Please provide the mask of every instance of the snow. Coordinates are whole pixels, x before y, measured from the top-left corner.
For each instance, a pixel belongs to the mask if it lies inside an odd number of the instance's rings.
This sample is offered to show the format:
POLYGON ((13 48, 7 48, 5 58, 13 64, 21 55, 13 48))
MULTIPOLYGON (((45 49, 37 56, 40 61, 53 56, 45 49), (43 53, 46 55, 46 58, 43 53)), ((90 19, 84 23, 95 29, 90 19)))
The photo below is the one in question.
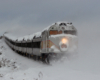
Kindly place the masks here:
MULTIPOLYGON (((10 49, 5 43, 3 39, 1 40, 0 40, 0 52, 2 52, 2 55, 0 55, 0 59, 1 61, 1 57, 6 58, 6 59, 11 61, 11 63, 14 62, 16 62, 17 67, 18 66, 15 70, 11 65, 13 64, 9 64, 12 67, 8 68, 10 67, 1 67, 0 70, 0 80, 99 80, 100 78, 100 67, 99 60, 100 62, 99 53, 95 53, 90 51, 90 48, 88 51, 87 47, 85 48, 84 48, 83 44, 85 43, 82 43, 78 46, 81 46, 80 50, 83 51, 79 56, 74 59, 69 57, 63 56, 61 58, 57 59, 55 57, 55 59, 51 61, 51 65, 48 65, 44 64, 40 61, 35 61, 32 59, 27 58, 20 55, 10 49), (84 53, 84 49, 87 49, 87 52, 85 52, 85 54, 84 53), (88 53, 89 54, 85 55, 87 53, 88 53), (3 48, 1 48, 2 47, 3 45, 3 48)), ((92 46, 86 44, 90 41, 85 42, 86 47, 87 46, 92 46)), ((83 42, 86 38, 85 39, 82 35, 82 40, 83 42)), ((95 45, 97 44, 96 42, 95 45)), ((92 40, 94 40, 93 38, 92 40)), ((92 44, 94 44, 93 42, 92 44)))
POLYGON ((35 35, 35 38, 41 37, 41 32, 38 32, 33 34, 20 37, 13 37, 15 36, 10 33, 3 34, 6 36, 6 37, 14 41, 18 40, 19 41, 23 41, 23 39, 27 41, 28 40, 32 40, 35 35))
POLYGON ((39 32, 35 33, 36 38, 37 37, 40 37, 41 36, 41 32, 39 32))
POLYGON ((23 37, 23 38, 26 42, 29 37, 27 36, 29 35, 23 37))
POLYGON ((50 25, 41 31, 43 31, 48 30, 51 26, 56 25, 54 26, 59 27, 59 24, 64 23, 66 23, 68 28, 73 25, 71 24, 66 21, 60 21, 55 23, 54 23, 51 25, 50 25))
POLYGON ((23 39, 23 37, 20 37, 16 39, 19 41, 22 41, 23 39))
MULTIPOLYGON (((11 61, 12 62, 8 65, 12 65, 13 61, 14 62, 16 62, 16 64, 17 68, 15 69, 11 66, 10 68, 6 66, 0 67, 0 80, 100 80, 100 46, 99 47, 100 39, 99 34, 100 32, 98 28, 99 33, 98 31, 97 33, 97 29, 94 27, 95 25, 91 29, 84 28, 84 26, 89 27, 85 24, 84 24, 83 28, 81 25, 83 25, 81 22, 80 28, 78 30, 79 36, 78 34, 79 42, 79 50, 78 57, 70 57, 70 55, 61 56, 60 58, 56 58, 55 56, 54 60, 51 60, 51 64, 49 65, 47 65, 43 63, 40 61, 35 61, 32 59, 27 58, 18 54, 10 49, 6 44, 3 39, 1 40, 0 41, 0 52, 2 52, 2 56, 1 54, 0 56, 0 60, 2 60, 1 58, 3 58, 11 61), (3 49, 2 47, 3 45, 3 49)), ((28 37, 29 36, 24 36, 24 39, 27 39, 28 37)))
POLYGON ((27 39, 32 40, 34 36, 34 34, 30 35, 29 36, 27 39))
POLYGON ((64 34, 59 34, 57 35, 51 35, 48 37, 53 37, 53 38, 61 36, 66 36, 76 38, 77 36, 76 35, 64 34))
POLYGON ((50 51, 58 52, 59 54, 59 49, 55 47, 57 46, 54 45, 52 47, 51 45, 50 51))

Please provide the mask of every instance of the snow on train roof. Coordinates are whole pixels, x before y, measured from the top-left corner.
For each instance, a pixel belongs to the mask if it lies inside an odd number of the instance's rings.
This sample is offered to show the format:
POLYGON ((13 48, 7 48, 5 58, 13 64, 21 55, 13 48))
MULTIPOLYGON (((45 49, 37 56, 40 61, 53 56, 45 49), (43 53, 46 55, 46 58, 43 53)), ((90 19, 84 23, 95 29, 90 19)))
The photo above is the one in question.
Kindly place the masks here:
POLYGON ((50 27, 54 25, 57 27, 60 27, 58 26, 62 23, 64 23, 68 26, 72 26, 72 23, 70 23, 66 21, 60 21, 62 22, 58 22, 51 24, 53 25, 50 25, 44 29, 43 30, 43 31, 48 30, 49 30, 50 27))
POLYGON ((32 40, 35 36, 35 38, 40 37, 41 37, 41 32, 39 32, 29 35, 23 37, 19 37, 18 40, 18 41, 22 41, 23 39, 26 40, 32 40))
POLYGON ((39 32, 29 35, 23 37, 24 40, 31 40, 35 37, 36 38, 41 37, 41 32, 39 32))
POLYGON ((46 28, 42 30, 43 31, 42 32, 38 32, 30 35, 28 35, 21 37, 16 37, 11 34, 7 33, 5 35, 6 37, 14 41, 18 40, 19 41, 26 40, 27 41, 28 40, 32 40, 35 36, 35 38, 40 37, 41 37, 41 33, 44 31, 47 30, 49 30, 50 27, 54 25, 58 27, 60 27, 58 26, 62 23, 64 23, 68 26, 72 26, 72 23, 64 22, 66 21, 60 21, 62 22, 58 22, 54 23, 46 28))
POLYGON ((15 37, 12 35, 8 33, 4 35, 6 37, 14 41, 18 40, 17 41, 27 40, 25 41, 30 40, 32 40, 35 36, 35 38, 40 37, 41 37, 41 32, 38 32, 30 35, 28 35, 21 37, 15 37))

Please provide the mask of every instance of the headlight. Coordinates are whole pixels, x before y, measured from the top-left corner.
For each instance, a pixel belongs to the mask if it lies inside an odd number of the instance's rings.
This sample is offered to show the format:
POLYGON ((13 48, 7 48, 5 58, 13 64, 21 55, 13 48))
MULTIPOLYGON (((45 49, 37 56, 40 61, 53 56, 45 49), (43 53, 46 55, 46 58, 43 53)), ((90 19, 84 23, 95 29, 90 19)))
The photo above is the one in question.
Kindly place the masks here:
POLYGON ((68 44, 68 39, 66 38, 62 38, 59 44, 60 50, 64 52, 66 52, 68 50, 69 42, 68 44))
POLYGON ((62 42, 64 44, 68 43, 68 41, 65 37, 64 39, 63 37, 62 42))

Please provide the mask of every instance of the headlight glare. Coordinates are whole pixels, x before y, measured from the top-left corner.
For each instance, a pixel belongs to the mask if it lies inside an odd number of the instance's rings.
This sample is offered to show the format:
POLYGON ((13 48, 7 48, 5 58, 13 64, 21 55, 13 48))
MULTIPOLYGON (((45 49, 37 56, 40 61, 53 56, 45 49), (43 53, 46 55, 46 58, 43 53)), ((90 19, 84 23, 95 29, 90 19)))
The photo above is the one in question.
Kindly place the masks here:
POLYGON ((62 41, 63 44, 65 44, 69 41, 65 38, 63 38, 62 41))

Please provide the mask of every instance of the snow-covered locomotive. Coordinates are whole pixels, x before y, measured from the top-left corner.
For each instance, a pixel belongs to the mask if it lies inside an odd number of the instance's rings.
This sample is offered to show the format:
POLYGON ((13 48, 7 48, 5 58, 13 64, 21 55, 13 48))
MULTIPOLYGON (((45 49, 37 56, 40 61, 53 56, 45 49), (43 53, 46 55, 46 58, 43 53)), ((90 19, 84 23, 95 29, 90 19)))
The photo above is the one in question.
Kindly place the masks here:
POLYGON ((14 38, 8 35, 9 34, 4 34, 5 41, 12 49, 21 54, 26 56, 34 58, 36 60, 41 60, 45 62, 49 63, 49 55, 52 54, 61 54, 65 53, 67 54, 73 50, 76 50, 77 48, 77 32, 76 28, 71 24, 73 23, 62 22, 59 22, 55 23, 45 29, 41 32, 36 33, 32 35, 25 36, 20 38, 14 38))

